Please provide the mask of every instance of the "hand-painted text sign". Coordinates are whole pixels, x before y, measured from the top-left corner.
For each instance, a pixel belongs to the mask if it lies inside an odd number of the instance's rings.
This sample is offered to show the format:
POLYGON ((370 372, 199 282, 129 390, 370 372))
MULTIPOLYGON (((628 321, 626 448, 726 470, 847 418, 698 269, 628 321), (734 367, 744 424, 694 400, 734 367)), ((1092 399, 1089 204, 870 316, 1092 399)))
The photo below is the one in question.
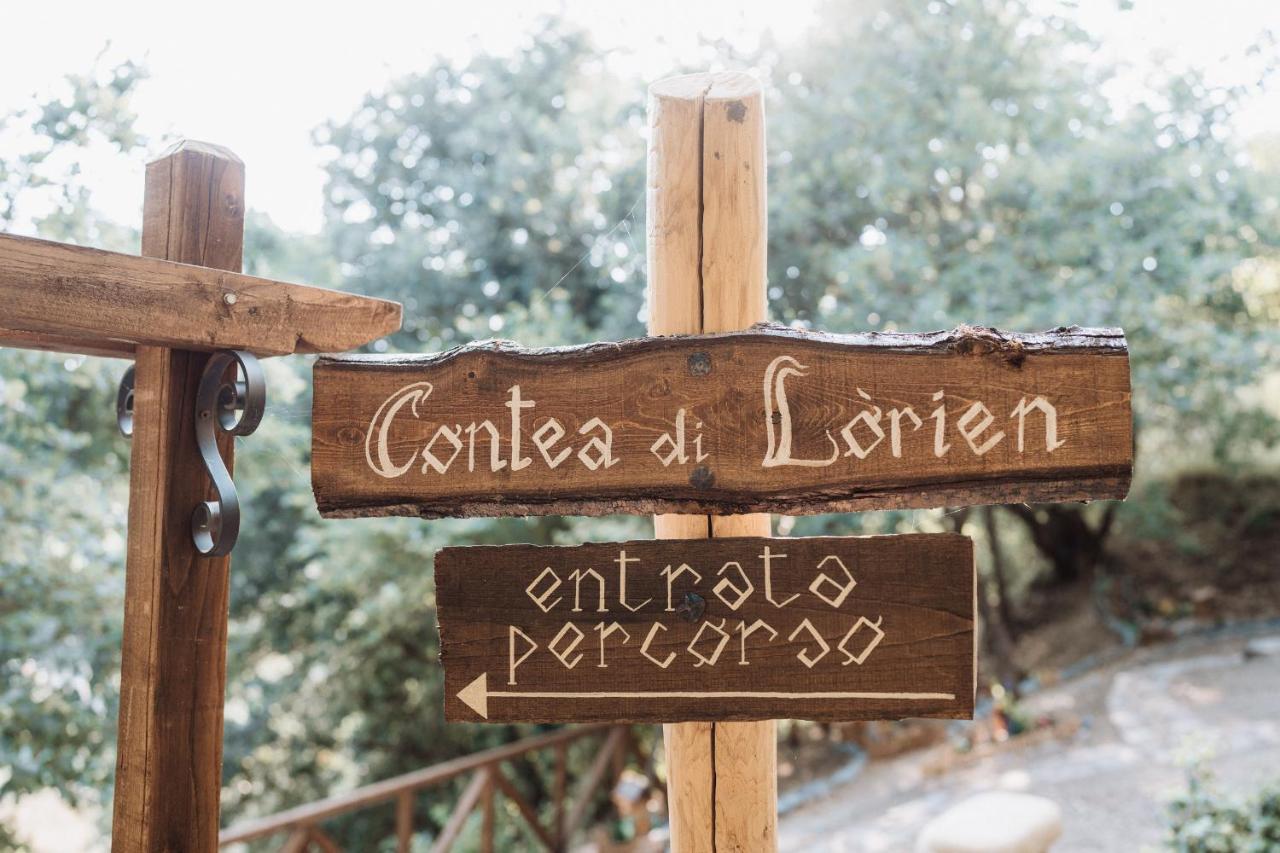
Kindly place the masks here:
POLYGON ((320 510, 329 517, 395 514, 442 516, 641 512, 810 512, 1124 497, 1132 462, 1129 364, 1123 335, 1117 330, 1061 329, 1031 336, 968 328, 928 335, 883 334, 837 337, 762 325, 741 333, 659 338, 549 350, 526 350, 507 343, 477 344, 436 356, 324 358, 315 368, 312 481, 320 510))
POLYGON ((443 549, 436 558, 437 601, 445 679, 445 714, 449 721, 672 721, 795 718, 822 720, 882 719, 914 716, 970 718, 974 700, 974 565, 971 539, 955 534, 913 534, 881 537, 755 538, 640 541, 570 547, 490 546, 443 549))

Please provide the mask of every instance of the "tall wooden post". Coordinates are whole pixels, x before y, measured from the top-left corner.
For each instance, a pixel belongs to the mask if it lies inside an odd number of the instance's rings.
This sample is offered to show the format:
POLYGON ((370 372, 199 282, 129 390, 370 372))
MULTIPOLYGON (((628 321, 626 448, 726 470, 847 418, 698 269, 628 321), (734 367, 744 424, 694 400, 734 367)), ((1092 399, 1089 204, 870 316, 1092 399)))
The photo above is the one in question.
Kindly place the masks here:
MULTIPOLYGON (((685 75, 661 81, 650 87, 648 173, 648 234, 650 333, 660 335, 738 330, 766 318, 766 254, 767 232, 765 129, 761 86, 752 77, 735 73, 685 75)), ((760 851, 776 849, 776 723, 698 723, 664 725, 673 847, 676 853, 711 851, 760 851)), ((654 518, 657 538, 696 538, 770 535, 768 515, 721 517, 661 515, 654 518)))
MULTIPOLYGON (((197 448, 193 421, 197 388, 209 354, 139 345, 136 354, 125 608, 117 769, 112 846, 117 853, 154 850, 215 851, 218 833, 227 634, 229 557, 203 558, 193 547, 190 529, 193 508, 213 494, 197 448)), ((147 167, 141 254, 201 266, 240 272, 242 263, 244 167, 240 160, 224 148, 183 141, 147 167)), ((220 434, 219 445, 229 469, 232 461, 232 436, 220 434)))

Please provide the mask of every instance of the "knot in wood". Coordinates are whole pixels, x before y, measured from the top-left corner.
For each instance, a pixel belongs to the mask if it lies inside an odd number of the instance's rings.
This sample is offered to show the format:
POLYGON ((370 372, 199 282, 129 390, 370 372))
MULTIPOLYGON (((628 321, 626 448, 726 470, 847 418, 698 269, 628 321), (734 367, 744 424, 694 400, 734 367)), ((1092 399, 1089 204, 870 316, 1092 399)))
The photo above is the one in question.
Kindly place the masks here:
POLYGON ((995 355, 1011 367, 1020 368, 1025 361, 1027 353, 1021 341, 1012 340, 993 328, 963 325, 955 328, 950 334, 950 350, 961 355, 995 355))

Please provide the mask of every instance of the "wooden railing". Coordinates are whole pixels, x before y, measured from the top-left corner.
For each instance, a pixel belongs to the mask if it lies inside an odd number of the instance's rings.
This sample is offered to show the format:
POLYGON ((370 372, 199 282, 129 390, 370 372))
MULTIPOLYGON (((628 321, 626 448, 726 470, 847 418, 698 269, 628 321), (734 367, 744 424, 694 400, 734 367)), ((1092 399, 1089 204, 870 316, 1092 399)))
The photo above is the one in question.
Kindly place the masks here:
POLYGON ((334 818, 379 805, 394 803, 397 853, 408 853, 414 833, 414 797, 421 791, 471 773, 470 780, 438 835, 433 840, 432 851, 451 851, 473 811, 482 809, 480 848, 487 853, 494 849, 494 797, 500 793, 514 805, 543 849, 555 853, 566 850, 574 833, 583 826, 607 776, 619 777, 632 758, 654 784, 658 784, 650 758, 645 756, 629 726, 599 724, 561 729, 364 786, 346 793, 234 825, 219 833, 220 847, 283 834, 282 852, 297 853, 315 849, 328 853, 339 853, 342 848, 320 825, 334 818), (501 765, 543 750, 555 750, 554 780, 551 787, 554 810, 550 826, 545 826, 534 808, 509 778, 501 765), (597 737, 603 738, 588 770, 582 776, 568 809, 568 749, 574 742, 597 737))

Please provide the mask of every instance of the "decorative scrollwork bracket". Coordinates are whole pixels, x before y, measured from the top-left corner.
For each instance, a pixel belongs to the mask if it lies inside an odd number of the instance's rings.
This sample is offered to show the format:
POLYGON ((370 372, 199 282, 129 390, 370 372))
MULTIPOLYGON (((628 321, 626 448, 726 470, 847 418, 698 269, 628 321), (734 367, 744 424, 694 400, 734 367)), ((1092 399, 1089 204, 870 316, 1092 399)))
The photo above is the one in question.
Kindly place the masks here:
POLYGON ((200 503, 193 512, 191 526, 194 545, 201 554, 208 556, 222 556, 230 553, 237 540, 240 522, 240 506, 235 486, 218 450, 217 435, 219 431, 241 436, 252 434, 259 425, 265 409, 266 397, 265 378, 258 360, 248 352, 236 350, 215 352, 207 362, 197 390, 195 417, 195 431, 198 448, 215 490, 216 499, 200 503))
POLYGON ((131 364, 121 378, 117 394, 116 403, 117 424, 122 435, 126 438, 131 438, 133 433, 133 425, 135 374, 135 366, 131 364))

